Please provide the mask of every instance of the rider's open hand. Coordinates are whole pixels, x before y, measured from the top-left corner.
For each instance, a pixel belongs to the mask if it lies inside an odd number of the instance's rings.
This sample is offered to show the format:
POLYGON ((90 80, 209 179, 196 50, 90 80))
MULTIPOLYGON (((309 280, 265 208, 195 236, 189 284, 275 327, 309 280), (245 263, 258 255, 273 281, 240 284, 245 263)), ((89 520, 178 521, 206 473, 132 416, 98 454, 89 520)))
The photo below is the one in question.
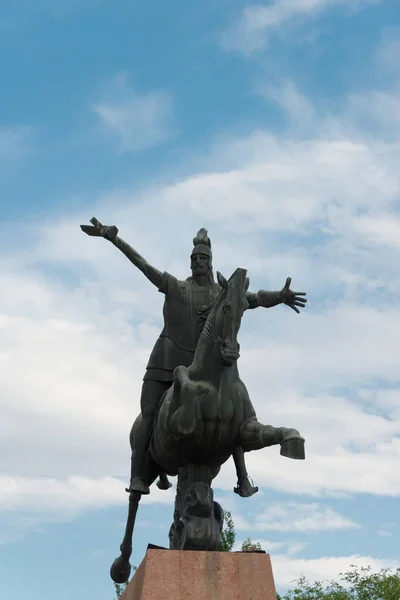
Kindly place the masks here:
POLYGON ((305 303, 308 301, 303 297, 307 294, 303 292, 295 292, 290 289, 291 279, 292 278, 288 277, 284 286, 281 291, 282 302, 291 308, 299 315, 300 311, 297 307, 301 307, 301 308, 305 307, 305 303))

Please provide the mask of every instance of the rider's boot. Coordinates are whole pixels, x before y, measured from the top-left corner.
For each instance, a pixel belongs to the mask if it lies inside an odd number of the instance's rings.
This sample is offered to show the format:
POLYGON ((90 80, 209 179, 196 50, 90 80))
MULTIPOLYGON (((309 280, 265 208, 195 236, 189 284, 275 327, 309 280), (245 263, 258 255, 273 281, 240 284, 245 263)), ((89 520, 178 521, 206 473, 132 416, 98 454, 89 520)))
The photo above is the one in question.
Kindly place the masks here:
POLYGON ((131 460, 131 477, 129 487, 125 490, 130 493, 134 492, 139 493, 143 495, 148 495, 150 492, 149 486, 145 484, 143 480, 142 474, 144 470, 146 455, 146 451, 137 450, 133 450, 131 460))
POLYGON ((132 454, 131 465, 131 478, 127 492, 136 492, 139 494, 150 494, 150 487, 143 481, 145 473, 146 459, 150 441, 153 423, 153 415, 142 415, 142 420, 139 427, 135 433, 134 440, 131 439, 132 454))
MULTIPOLYGON (((140 465, 141 459, 140 453, 136 450, 132 452, 132 471, 130 483, 128 488, 125 490, 130 493, 134 492, 146 495, 150 493, 150 489, 143 481, 142 477, 136 474, 135 466, 136 460, 140 465)), ((161 490, 167 490, 172 487, 172 483, 168 479, 166 473, 162 472, 159 475, 159 480, 157 483, 157 487, 161 490)))
MULTIPOLYGON (((134 492, 146 495, 150 493, 149 486, 145 483, 146 473, 146 460, 153 428, 155 415, 161 398, 163 394, 170 384, 167 384, 147 380, 143 383, 141 402, 142 411, 140 417, 135 422, 132 427, 130 437, 130 443, 132 451, 131 468, 131 477, 128 492, 134 492)), ((160 480, 157 485, 161 489, 167 489, 172 486, 164 473, 164 478, 160 473, 160 480)))

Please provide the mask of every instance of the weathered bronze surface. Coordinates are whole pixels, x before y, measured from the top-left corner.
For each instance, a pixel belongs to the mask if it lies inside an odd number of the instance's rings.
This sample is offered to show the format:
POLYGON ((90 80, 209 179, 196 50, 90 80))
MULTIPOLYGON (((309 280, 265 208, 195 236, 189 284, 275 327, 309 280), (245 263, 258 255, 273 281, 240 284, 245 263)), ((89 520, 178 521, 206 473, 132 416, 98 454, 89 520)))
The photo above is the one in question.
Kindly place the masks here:
POLYGON ((132 454, 128 520, 120 556, 112 565, 111 576, 115 582, 125 582, 130 571, 129 560, 132 550, 132 536, 140 495, 149 493, 151 484, 158 478, 159 489, 168 489, 171 485, 166 475, 178 475, 174 517, 169 536, 171 549, 219 550, 224 511, 214 499, 211 484, 223 464, 233 455, 239 484, 233 490, 245 498, 259 490, 249 482, 243 453, 280 443, 281 455, 296 459, 304 459, 304 440, 296 429, 259 424, 244 383, 240 379, 237 364, 239 349, 237 338, 244 312, 250 308, 275 306, 284 303, 298 313, 307 301, 304 293, 292 292, 288 277, 282 290, 273 292, 261 290, 256 293, 248 292, 249 283, 246 270, 238 268, 228 281, 218 272, 216 283, 213 278, 211 244, 205 229, 200 229, 195 239, 191 257, 192 276, 183 281, 153 267, 135 250, 119 237, 117 228, 104 226, 93 217, 92 226, 80 226, 88 235, 105 237, 128 257, 165 296, 164 311, 164 328, 152 351, 144 378, 141 399, 141 412, 133 424, 130 435, 132 454))

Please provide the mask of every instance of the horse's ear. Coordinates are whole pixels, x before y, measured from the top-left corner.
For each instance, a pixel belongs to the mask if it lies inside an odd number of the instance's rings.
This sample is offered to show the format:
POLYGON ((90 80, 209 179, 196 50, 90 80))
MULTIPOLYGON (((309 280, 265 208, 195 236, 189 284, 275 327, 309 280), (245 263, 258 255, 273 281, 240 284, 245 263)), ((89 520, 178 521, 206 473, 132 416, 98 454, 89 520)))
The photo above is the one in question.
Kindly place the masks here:
POLYGON ((247 276, 245 280, 245 284, 244 288, 246 292, 247 292, 247 291, 249 287, 249 279, 247 276))
POLYGON ((227 289, 228 285, 228 283, 225 277, 218 271, 217 272, 217 279, 219 284, 222 288, 227 289))

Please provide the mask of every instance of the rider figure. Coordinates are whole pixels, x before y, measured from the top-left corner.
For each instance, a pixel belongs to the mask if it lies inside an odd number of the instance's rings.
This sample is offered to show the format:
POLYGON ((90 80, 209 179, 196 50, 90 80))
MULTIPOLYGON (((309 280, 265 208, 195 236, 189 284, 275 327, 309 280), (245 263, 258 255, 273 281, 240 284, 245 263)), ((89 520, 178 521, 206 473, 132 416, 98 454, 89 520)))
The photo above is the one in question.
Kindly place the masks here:
MULTIPOLYGON (((164 327, 152 351, 145 373, 141 396, 141 427, 132 427, 130 438, 132 454, 130 486, 127 491, 148 494, 150 490, 143 480, 146 456, 153 428, 154 419, 162 397, 173 381, 173 370, 180 365, 189 367, 192 362, 202 326, 199 317, 202 308, 215 302, 221 290, 219 284, 215 282, 213 277, 211 244, 205 229, 200 229, 193 241, 194 245, 191 256, 191 265, 192 275, 182 282, 166 272, 162 273, 150 264, 135 250, 117 235, 118 230, 114 227, 101 226, 100 233, 124 253, 127 257, 165 296, 163 313, 164 319, 164 327)), ((267 292, 262 290, 257 293, 247 292, 248 308, 271 307, 284 302, 297 312, 296 306, 304 306, 305 299, 289 289, 290 279, 288 277, 284 289, 278 292, 267 292)), ((234 491, 243 496, 249 496, 259 490, 250 484, 245 467, 243 450, 239 447, 233 456, 238 476, 238 486, 234 491)), ((165 474, 160 474, 159 488, 168 489, 171 485, 165 474)))

